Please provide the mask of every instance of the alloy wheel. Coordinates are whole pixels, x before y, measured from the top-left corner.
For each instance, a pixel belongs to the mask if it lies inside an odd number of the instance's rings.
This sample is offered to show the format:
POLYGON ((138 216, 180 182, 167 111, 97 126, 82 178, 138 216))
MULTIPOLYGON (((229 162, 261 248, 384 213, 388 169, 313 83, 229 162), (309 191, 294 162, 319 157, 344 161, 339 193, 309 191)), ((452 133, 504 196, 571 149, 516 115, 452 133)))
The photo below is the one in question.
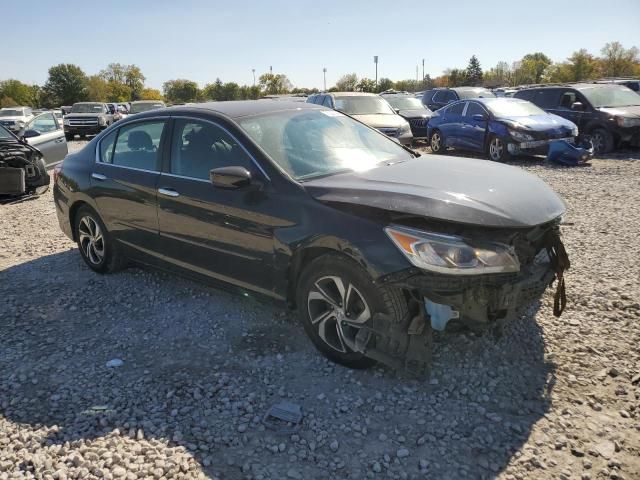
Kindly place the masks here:
POLYGON ((494 137, 491 141, 489 147, 489 155, 491 160, 498 161, 502 159, 505 146, 503 142, 497 137, 494 137))
POLYGON ((338 276, 326 276, 316 280, 308 294, 307 303, 308 312, 311 324, 316 328, 319 336, 327 345, 338 352, 345 353, 352 351, 356 351, 355 338, 359 330, 372 316, 369 306, 361 293, 353 284, 346 282, 338 276))
POLYGON ((435 152, 439 151, 441 147, 441 138, 440 133, 436 132, 432 134, 431 139, 431 150, 435 152))
POLYGON ((85 257, 94 265, 99 265, 103 262, 105 254, 105 246, 104 237, 99 225, 91 216, 84 216, 80 221, 78 226, 79 244, 85 257))
POLYGON ((593 148, 596 153, 600 153, 604 150, 604 146, 605 142, 603 135, 599 132, 595 132, 592 137, 591 141, 592 141, 593 148))

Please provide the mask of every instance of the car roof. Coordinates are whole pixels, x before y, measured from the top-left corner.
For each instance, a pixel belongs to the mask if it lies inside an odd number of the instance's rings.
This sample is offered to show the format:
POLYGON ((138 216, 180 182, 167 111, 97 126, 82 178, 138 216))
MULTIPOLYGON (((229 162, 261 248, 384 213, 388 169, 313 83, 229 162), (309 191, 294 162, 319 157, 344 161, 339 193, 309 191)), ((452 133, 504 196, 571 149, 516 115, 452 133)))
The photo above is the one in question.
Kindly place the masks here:
POLYGON ((231 118, 236 118, 261 114, 294 110, 311 109, 321 109, 321 106, 309 103, 297 101, 275 101, 268 99, 260 100, 228 101, 200 103, 186 106, 178 106, 168 107, 165 111, 172 112, 179 111, 192 113, 203 110, 215 113, 219 113, 231 118))
POLYGON ((352 96, 356 97, 361 96, 371 96, 376 97, 380 96, 378 94, 363 92, 329 92, 329 94, 336 96, 352 96))
MULTIPOLYGON (((132 104, 151 103, 164 103, 164 101, 160 100, 137 100, 139 101, 135 101, 129 102, 132 104)), ((123 102, 122 104, 124 104, 123 102)))

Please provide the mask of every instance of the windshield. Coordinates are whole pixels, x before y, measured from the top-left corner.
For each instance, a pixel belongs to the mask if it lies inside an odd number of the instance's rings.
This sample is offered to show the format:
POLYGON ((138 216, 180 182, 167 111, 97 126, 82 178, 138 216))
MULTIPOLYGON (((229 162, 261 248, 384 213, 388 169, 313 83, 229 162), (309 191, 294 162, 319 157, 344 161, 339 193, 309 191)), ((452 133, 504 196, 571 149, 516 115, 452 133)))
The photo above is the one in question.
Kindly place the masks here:
POLYGON ((103 110, 103 104, 99 103, 78 103, 74 104, 71 110, 71 113, 101 113, 103 110))
POLYGON ((15 139, 4 127, 0 126, 0 139, 15 139))
POLYGON ((338 112, 331 110, 294 110, 241 119, 239 123, 243 130, 281 167, 295 179, 301 180, 348 171, 362 171, 371 169, 382 163, 394 163, 412 158, 411 154, 398 144, 372 129, 338 112))
POLYGON ((17 109, 3 109, 1 110, 0 111, 0 117, 19 116, 23 116, 23 110, 17 109))
POLYGON ((406 110, 415 109, 428 110, 422 103, 420 99, 414 97, 406 96, 407 97, 401 96, 403 97, 385 97, 385 100, 394 108, 400 110, 406 110))
POLYGON ((380 97, 376 96, 344 96, 344 97, 335 97, 335 109, 350 115, 379 114, 395 114, 387 102, 380 97))
POLYGON ((496 117, 509 117, 541 115, 545 115, 546 112, 530 102, 526 101, 499 99, 500 100, 486 102, 485 105, 496 117))
POLYGON ((161 101, 157 103, 135 103, 131 104, 130 111, 131 114, 139 113, 155 109, 162 108, 165 106, 161 101))
POLYGON ((473 90, 457 90, 458 95, 460 99, 484 98, 496 98, 496 95, 492 92, 488 90, 484 89, 477 89, 473 90))
POLYGON ((640 95, 626 87, 610 85, 612 86, 602 86, 580 89, 580 91, 595 108, 602 107, 616 107, 635 106, 640 105, 640 95))

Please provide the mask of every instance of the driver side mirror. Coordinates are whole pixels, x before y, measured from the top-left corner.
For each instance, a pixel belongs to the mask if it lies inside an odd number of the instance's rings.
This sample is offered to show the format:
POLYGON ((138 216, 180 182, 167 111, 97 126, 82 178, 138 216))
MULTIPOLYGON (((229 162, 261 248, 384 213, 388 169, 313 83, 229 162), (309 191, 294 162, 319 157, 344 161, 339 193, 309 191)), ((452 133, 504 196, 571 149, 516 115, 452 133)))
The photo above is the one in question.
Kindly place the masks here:
POLYGON ((394 108, 395 113, 398 114, 399 114, 400 110, 399 108, 394 108))
POLYGON ((573 110, 580 111, 584 111, 584 106, 582 102, 574 102, 573 104, 572 102, 571 109, 573 110))
POLYGON ((251 173, 246 168, 239 166, 230 166, 228 167, 223 167, 210 170, 210 180, 214 187, 232 189, 250 186, 252 179, 251 173))

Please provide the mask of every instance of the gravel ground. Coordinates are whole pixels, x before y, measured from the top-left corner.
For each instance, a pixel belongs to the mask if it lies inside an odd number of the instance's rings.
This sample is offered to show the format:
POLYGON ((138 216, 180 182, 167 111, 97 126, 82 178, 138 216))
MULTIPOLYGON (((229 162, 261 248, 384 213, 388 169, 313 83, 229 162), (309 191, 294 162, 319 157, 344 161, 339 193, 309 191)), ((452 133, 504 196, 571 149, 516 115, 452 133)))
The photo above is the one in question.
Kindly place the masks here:
POLYGON ((422 381, 398 377, 388 370, 351 371, 325 361, 312 347, 294 316, 249 297, 235 296, 159 272, 134 269, 101 277, 84 266, 76 248, 59 230, 50 192, 35 200, 0 208, 0 479, 154 479, 469 478, 560 478, 565 479, 640 478, 640 241, 640 154, 636 151, 574 169, 551 168, 540 163, 518 162, 522 167, 548 181, 570 204, 563 234, 573 265, 567 276, 569 308, 559 320, 551 315, 551 294, 507 326, 502 338, 461 332, 436 335, 432 378, 422 381), (280 435, 260 423, 266 409, 283 398, 301 405, 304 417, 299 431, 280 435), (123 366, 108 369, 107 361, 122 358, 123 366))

